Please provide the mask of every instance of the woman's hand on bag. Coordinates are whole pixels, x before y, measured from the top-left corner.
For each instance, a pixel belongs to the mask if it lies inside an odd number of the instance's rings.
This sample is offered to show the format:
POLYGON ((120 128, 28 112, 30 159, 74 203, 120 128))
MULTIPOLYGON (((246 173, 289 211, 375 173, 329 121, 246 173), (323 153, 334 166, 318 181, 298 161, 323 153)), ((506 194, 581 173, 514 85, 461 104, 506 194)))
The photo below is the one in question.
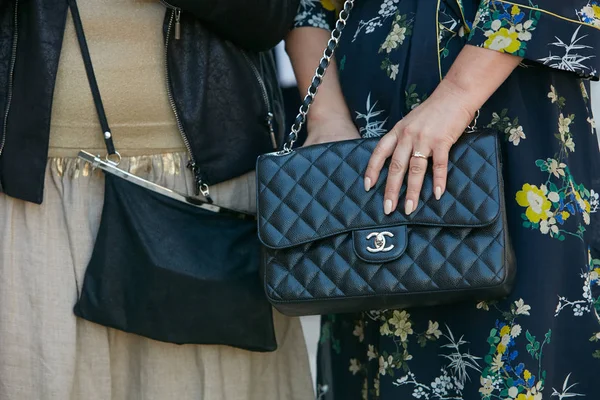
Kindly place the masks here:
POLYGON ((464 98, 464 93, 443 81, 430 97, 399 122, 382 138, 371 156, 365 176, 365 190, 370 190, 378 180, 385 161, 391 156, 384 198, 384 213, 389 214, 398 207, 399 195, 403 181, 408 181, 404 209, 406 215, 411 214, 417 207, 428 163, 432 161, 434 195, 438 200, 445 191, 448 167, 448 158, 451 147, 463 133, 472 120, 476 111, 464 98))
POLYGON ((382 138, 370 160, 365 177, 365 186, 367 190, 375 184, 386 159, 392 157, 387 180, 384 201, 384 210, 387 215, 397 208, 402 181, 407 180, 407 190, 404 210, 407 215, 416 210, 427 166, 431 159, 433 170, 433 189, 435 197, 439 199, 446 189, 449 150, 472 120, 476 112, 502 84, 519 64, 522 58, 500 52, 468 45, 463 48, 445 77, 430 97, 398 123, 391 131, 382 138))
POLYGON ((308 136, 303 146, 307 146, 324 143, 341 141, 345 140, 360 139, 361 137, 356 127, 350 118, 343 116, 337 117, 333 116, 319 121, 310 121, 308 127, 308 136))

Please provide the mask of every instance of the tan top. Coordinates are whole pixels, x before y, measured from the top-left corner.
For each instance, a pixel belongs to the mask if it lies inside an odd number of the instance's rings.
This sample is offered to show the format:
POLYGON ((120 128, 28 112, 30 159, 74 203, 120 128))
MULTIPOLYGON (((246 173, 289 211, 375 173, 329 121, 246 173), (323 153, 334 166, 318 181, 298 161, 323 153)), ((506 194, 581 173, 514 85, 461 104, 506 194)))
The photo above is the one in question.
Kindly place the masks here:
MULTIPOLYGON (((164 53, 163 26, 165 8, 156 0, 79 0, 78 3, 98 83, 117 150, 124 156, 146 154, 152 154, 185 150, 167 95, 164 53)), ((67 23, 54 94, 50 138, 50 157, 76 157, 78 151, 83 149, 99 155, 106 153, 99 124, 71 16, 69 14, 67 23)))

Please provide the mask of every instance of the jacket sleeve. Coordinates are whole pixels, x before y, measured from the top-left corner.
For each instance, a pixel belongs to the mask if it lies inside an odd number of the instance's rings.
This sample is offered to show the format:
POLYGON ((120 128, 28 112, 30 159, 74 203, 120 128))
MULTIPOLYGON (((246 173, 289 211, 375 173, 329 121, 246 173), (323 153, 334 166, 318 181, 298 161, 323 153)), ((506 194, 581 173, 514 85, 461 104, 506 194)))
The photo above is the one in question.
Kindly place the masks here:
POLYGON ((573 72, 583 78, 598 80, 600 65, 600 0, 514 0, 510 1, 496 0, 481 0, 478 10, 471 27, 468 43, 473 45, 522 57, 528 62, 538 63, 551 68, 573 72))
POLYGON ((191 12, 208 28, 225 39, 230 41, 243 48, 254 51, 264 51, 272 48, 282 40, 292 26, 293 21, 300 0, 171 0, 167 0, 170 5, 181 8, 183 12, 191 12))

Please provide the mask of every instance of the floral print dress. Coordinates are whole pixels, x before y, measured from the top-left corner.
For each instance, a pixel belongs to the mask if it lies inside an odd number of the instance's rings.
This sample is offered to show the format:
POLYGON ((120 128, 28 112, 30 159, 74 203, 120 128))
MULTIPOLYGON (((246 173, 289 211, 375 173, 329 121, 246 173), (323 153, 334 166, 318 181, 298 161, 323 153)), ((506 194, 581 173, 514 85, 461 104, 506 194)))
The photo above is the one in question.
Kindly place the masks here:
MULTIPOLYGON (((589 79, 598 79, 600 66, 600 1, 576 0, 358 0, 341 40, 337 58, 342 88, 357 127, 364 137, 381 136, 430 95, 466 43, 523 57, 524 61, 484 106, 477 125, 495 128, 502 134, 509 225, 518 263, 517 285, 508 300, 406 310, 373 311, 352 315, 323 316, 319 356, 318 399, 353 400, 367 399, 398 400, 483 400, 600 399, 600 251, 599 228, 600 154, 590 103, 589 79)), ((330 29, 335 19, 335 8, 329 0, 301 0, 295 27, 309 26, 330 29)))

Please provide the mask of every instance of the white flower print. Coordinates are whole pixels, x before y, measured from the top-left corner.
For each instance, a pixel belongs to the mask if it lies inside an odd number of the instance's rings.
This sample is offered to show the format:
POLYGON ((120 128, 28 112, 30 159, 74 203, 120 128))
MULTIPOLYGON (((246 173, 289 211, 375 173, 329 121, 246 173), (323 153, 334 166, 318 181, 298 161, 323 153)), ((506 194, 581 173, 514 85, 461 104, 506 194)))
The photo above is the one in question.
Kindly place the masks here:
POLYGON ((596 129, 596 123, 594 118, 590 117, 588 117, 587 120, 588 124, 589 124, 591 129, 591 133, 594 134, 596 129))
POLYGON ((512 144, 516 146, 520 144, 521 139, 525 139, 526 137, 525 133, 523 131, 523 127, 521 126, 517 126, 519 127, 514 127, 510 129, 510 133, 509 140, 512 144))
POLYGON ((491 371, 495 372, 499 372, 504 367, 504 363, 502 360, 502 354, 497 354, 494 358, 492 362, 491 371))
POLYGON ((405 34, 408 28, 404 27, 400 27, 398 24, 394 24, 391 32, 389 33, 381 47, 381 49, 385 51, 389 54, 394 49, 398 48, 398 46, 403 44, 406 37, 405 34))
POLYGON ((559 97, 554 86, 552 84, 551 86, 551 90, 548 94, 547 97, 551 99, 551 103, 555 103, 558 101, 559 97))
POLYGON ((592 189, 591 191, 590 189, 590 201, 591 211, 589 212, 593 213, 597 212, 600 205, 600 194, 596 192, 592 189))
POLYGON ((570 118, 565 118, 563 114, 561 113, 560 112, 559 119, 559 131, 562 135, 566 134, 570 132, 570 125, 572 122, 570 118))
POLYGON ((354 375, 355 375, 361 370, 361 366, 357 359, 352 359, 350 360, 350 364, 349 371, 354 375))
POLYGON ((392 80, 395 80, 399 71, 399 64, 394 64, 396 65, 390 65, 389 68, 389 75, 392 80))
POLYGON ((525 304, 523 299, 518 299, 520 300, 515 301, 515 306, 517 307, 515 311, 515 315, 525 315, 529 316, 530 315, 529 311, 532 310, 530 306, 525 304))
POLYGON ((388 356, 387 360, 386 358, 385 360, 383 356, 380 356, 379 361, 379 375, 384 376, 386 375, 388 367, 389 368, 393 368, 394 366, 393 362, 393 358, 392 356, 388 356))
POLYGON ((546 220, 542 220, 540 223, 540 232, 543 234, 547 234, 551 231, 554 235, 559 233, 559 228, 556 224, 556 218, 552 217, 546 220))
POLYGON ((418 398, 416 399, 424 398, 422 397, 429 398, 422 387, 418 387, 414 389, 413 393, 413 397, 418 398))
POLYGON ((377 350, 374 347, 374 345, 370 345, 372 344, 368 345, 368 353, 367 351, 368 360, 370 361, 378 358, 377 350))
POLYGON ((394 14, 398 8, 397 4, 399 3, 399 0, 384 0, 382 3, 378 14, 383 17, 386 17, 394 14))
POLYGON ((381 3, 380 9, 377 16, 368 20, 360 20, 356 31, 352 40, 353 43, 364 29, 365 34, 369 34, 373 32, 378 28, 383 26, 383 22, 394 15, 398 9, 399 0, 386 0, 381 3))
POLYGON ((497 31, 501 28, 502 24, 502 21, 498 19, 492 22, 491 27, 493 31, 497 31))
POLYGON ((600 285, 600 281, 597 278, 598 274, 594 265, 591 254, 588 250, 588 261, 589 265, 583 270, 581 271, 580 276, 583 280, 582 291, 582 299, 571 301, 567 297, 559 296, 559 300, 555 312, 555 317, 558 317, 565 308, 571 308, 574 316, 578 317, 593 311, 595 312, 594 302, 596 301, 592 293, 592 286, 596 285, 600 285))
POLYGON ((426 333, 426 335, 435 337, 438 340, 442 333, 439 329, 439 323, 437 322, 432 322, 430 319, 428 329, 426 333))
MULTIPOLYGON (((564 177, 565 173, 564 169, 566 168, 566 164, 558 161, 559 160, 553 159, 548 159, 547 168, 548 166, 548 171, 553 174, 556 178, 564 177)), ((557 200, 551 199, 551 201, 559 201, 557 200)))
POLYGON ((307 22, 312 26, 325 29, 329 29, 329 26, 326 19, 326 15, 323 13, 318 13, 320 14, 315 14, 310 17, 307 22))
POLYGON ((522 331, 522 327, 519 325, 517 324, 513 326, 511 330, 511 335, 513 338, 517 338, 521 333, 522 331))

